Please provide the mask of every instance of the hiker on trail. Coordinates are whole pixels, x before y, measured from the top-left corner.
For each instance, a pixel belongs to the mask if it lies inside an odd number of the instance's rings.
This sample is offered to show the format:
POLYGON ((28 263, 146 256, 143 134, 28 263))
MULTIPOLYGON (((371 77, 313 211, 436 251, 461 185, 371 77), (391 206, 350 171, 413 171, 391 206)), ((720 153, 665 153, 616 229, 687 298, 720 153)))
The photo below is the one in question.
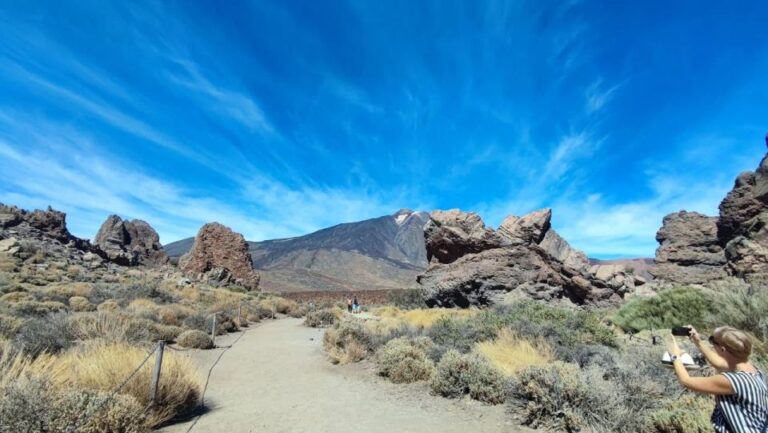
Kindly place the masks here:
POLYGON ((348 312, 353 312, 353 303, 352 298, 348 297, 347 300, 347 304, 348 312))
POLYGON ((357 297, 355 295, 353 302, 353 310, 355 313, 359 312, 359 308, 360 308, 357 297))
POLYGON ((696 392, 715 396, 715 407, 711 419, 715 433, 760 433, 768 431, 768 386, 764 373, 755 367, 749 360, 753 344, 747 334, 734 328, 725 326, 715 329, 709 340, 711 347, 703 343, 698 332, 690 326, 689 338, 699 349, 707 360, 719 373, 709 377, 691 377, 679 357, 684 353, 673 336, 670 343, 669 351, 677 378, 684 387, 696 392))

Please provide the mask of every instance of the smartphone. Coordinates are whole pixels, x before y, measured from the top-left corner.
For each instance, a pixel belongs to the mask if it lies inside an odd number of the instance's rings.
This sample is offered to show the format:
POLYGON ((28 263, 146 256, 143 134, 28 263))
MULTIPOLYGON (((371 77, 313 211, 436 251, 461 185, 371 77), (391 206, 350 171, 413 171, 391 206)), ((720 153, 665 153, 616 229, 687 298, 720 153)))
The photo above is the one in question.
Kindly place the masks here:
POLYGON ((672 330, 672 334, 675 336, 690 336, 692 330, 690 327, 684 326, 680 326, 678 327, 673 327, 672 330))

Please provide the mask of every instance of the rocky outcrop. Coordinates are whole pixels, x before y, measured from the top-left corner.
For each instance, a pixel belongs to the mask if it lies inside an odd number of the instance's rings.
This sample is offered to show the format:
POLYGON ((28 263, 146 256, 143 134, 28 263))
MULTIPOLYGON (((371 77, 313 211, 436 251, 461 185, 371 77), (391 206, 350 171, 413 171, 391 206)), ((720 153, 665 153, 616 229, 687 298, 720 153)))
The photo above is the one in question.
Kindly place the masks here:
POLYGON ((89 269, 101 267, 107 257, 105 253, 88 241, 74 236, 68 231, 66 223, 66 214, 52 209, 29 211, 23 210, 16 207, 0 204, 0 253, 11 256, 22 256, 26 260, 35 253, 46 257, 46 263, 39 263, 41 269, 47 267, 49 262, 64 263, 82 265, 89 269))
POLYGON ((430 268, 416 279, 425 291, 428 305, 445 307, 498 304, 521 298, 569 301, 576 304, 606 304, 618 302, 623 294, 622 288, 612 288, 587 272, 586 262, 555 233, 546 241, 550 227, 551 210, 546 209, 521 217, 508 217, 497 232, 487 229, 478 215, 455 210, 446 212, 439 211, 433 212, 425 234, 428 255, 431 259, 430 268), (575 267, 565 264, 556 255, 579 265, 575 267))
POLYGON ((160 243, 158 234, 149 224, 141 220, 124 221, 118 215, 112 215, 101 225, 94 242, 109 256, 110 260, 122 265, 129 266, 143 265, 152 266, 161 266, 169 263, 169 259, 160 243))
POLYGON ((566 266, 581 270, 589 268, 589 260, 585 253, 570 246, 567 241, 560 236, 554 229, 549 229, 539 245, 552 256, 566 266))
POLYGON ((730 276, 737 277, 748 282, 768 280, 768 155, 761 160, 756 172, 742 172, 737 178, 733 188, 719 205, 720 217, 711 217, 684 211, 666 216, 657 237, 660 244, 656 256, 656 265, 652 272, 657 278, 677 283, 704 284, 730 276))
POLYGON ((724 248, 727 261, 726 269, 730 275, 751 279, 755 278, 762 279, 768 276, 768 155, 762 159, 759 166, 755 172, 746 172, 739 175, 732 190, 727 195, 720 205, 720 217, 717 223, 719 244, 724 248))
POLYGON ((663 220, 663 225, 657 233, 656 238, 660 245, 656 252, 656 266, 649 271, 657 278, 676 283, 687 284, 701 284, 727 276, 724 267, 726 259, 723 249, 718 242, 717 218, 704 215, 694 212, 681 211, 666 216, 663 220))
POLYGON ((470 212, 466 213, 456 209, 445 211, 435 211, 430 214, 430 219, 424 228, 424 233, 428 260, 446 264, 450 263, 467 254, 476 253, 508 244, 505 240, 491 229, 487 228, 478 214, 470 212))
POLYGON ((223 285, 233 281, 249 290, 254 290, 258 288, 260 278, 258 274, 253 268, 252 258, 248 250, 248 244, 241 234, 234 232, 229 228, 218 223, 208 223, 201 228, 196 237, 191 251, 180 258, 179 264, 180 269, 192 277, 202 281, 221 281, 223 285))

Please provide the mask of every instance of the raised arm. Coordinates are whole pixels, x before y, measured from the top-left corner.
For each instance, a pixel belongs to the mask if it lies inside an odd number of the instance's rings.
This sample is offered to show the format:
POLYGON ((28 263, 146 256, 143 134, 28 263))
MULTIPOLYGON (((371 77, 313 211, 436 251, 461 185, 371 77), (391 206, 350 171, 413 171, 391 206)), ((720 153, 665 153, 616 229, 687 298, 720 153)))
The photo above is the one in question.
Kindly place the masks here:
POLYGON ((723 371, 728 369, 728 365, 724 358, 719 355, 706 343, 702 342, 699 334, 693 326, 689 325, 687 326, 691 328, 690 339, 701 352, 709 364, 719 371, 723 371))

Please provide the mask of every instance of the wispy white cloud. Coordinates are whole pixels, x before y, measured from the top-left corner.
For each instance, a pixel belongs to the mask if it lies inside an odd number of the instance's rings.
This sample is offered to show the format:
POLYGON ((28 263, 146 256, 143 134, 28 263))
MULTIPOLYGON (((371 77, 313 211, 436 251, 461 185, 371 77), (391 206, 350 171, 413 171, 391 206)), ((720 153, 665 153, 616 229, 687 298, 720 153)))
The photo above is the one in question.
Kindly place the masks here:
POLYGON ((588 114, 592 114, 602 109, 614 96, 617 90, 619 90, 622 84, 617 84, 604 89, 603 78, 598 78, 589 85, 585 93, 586 103, 586 110, 588 114))

